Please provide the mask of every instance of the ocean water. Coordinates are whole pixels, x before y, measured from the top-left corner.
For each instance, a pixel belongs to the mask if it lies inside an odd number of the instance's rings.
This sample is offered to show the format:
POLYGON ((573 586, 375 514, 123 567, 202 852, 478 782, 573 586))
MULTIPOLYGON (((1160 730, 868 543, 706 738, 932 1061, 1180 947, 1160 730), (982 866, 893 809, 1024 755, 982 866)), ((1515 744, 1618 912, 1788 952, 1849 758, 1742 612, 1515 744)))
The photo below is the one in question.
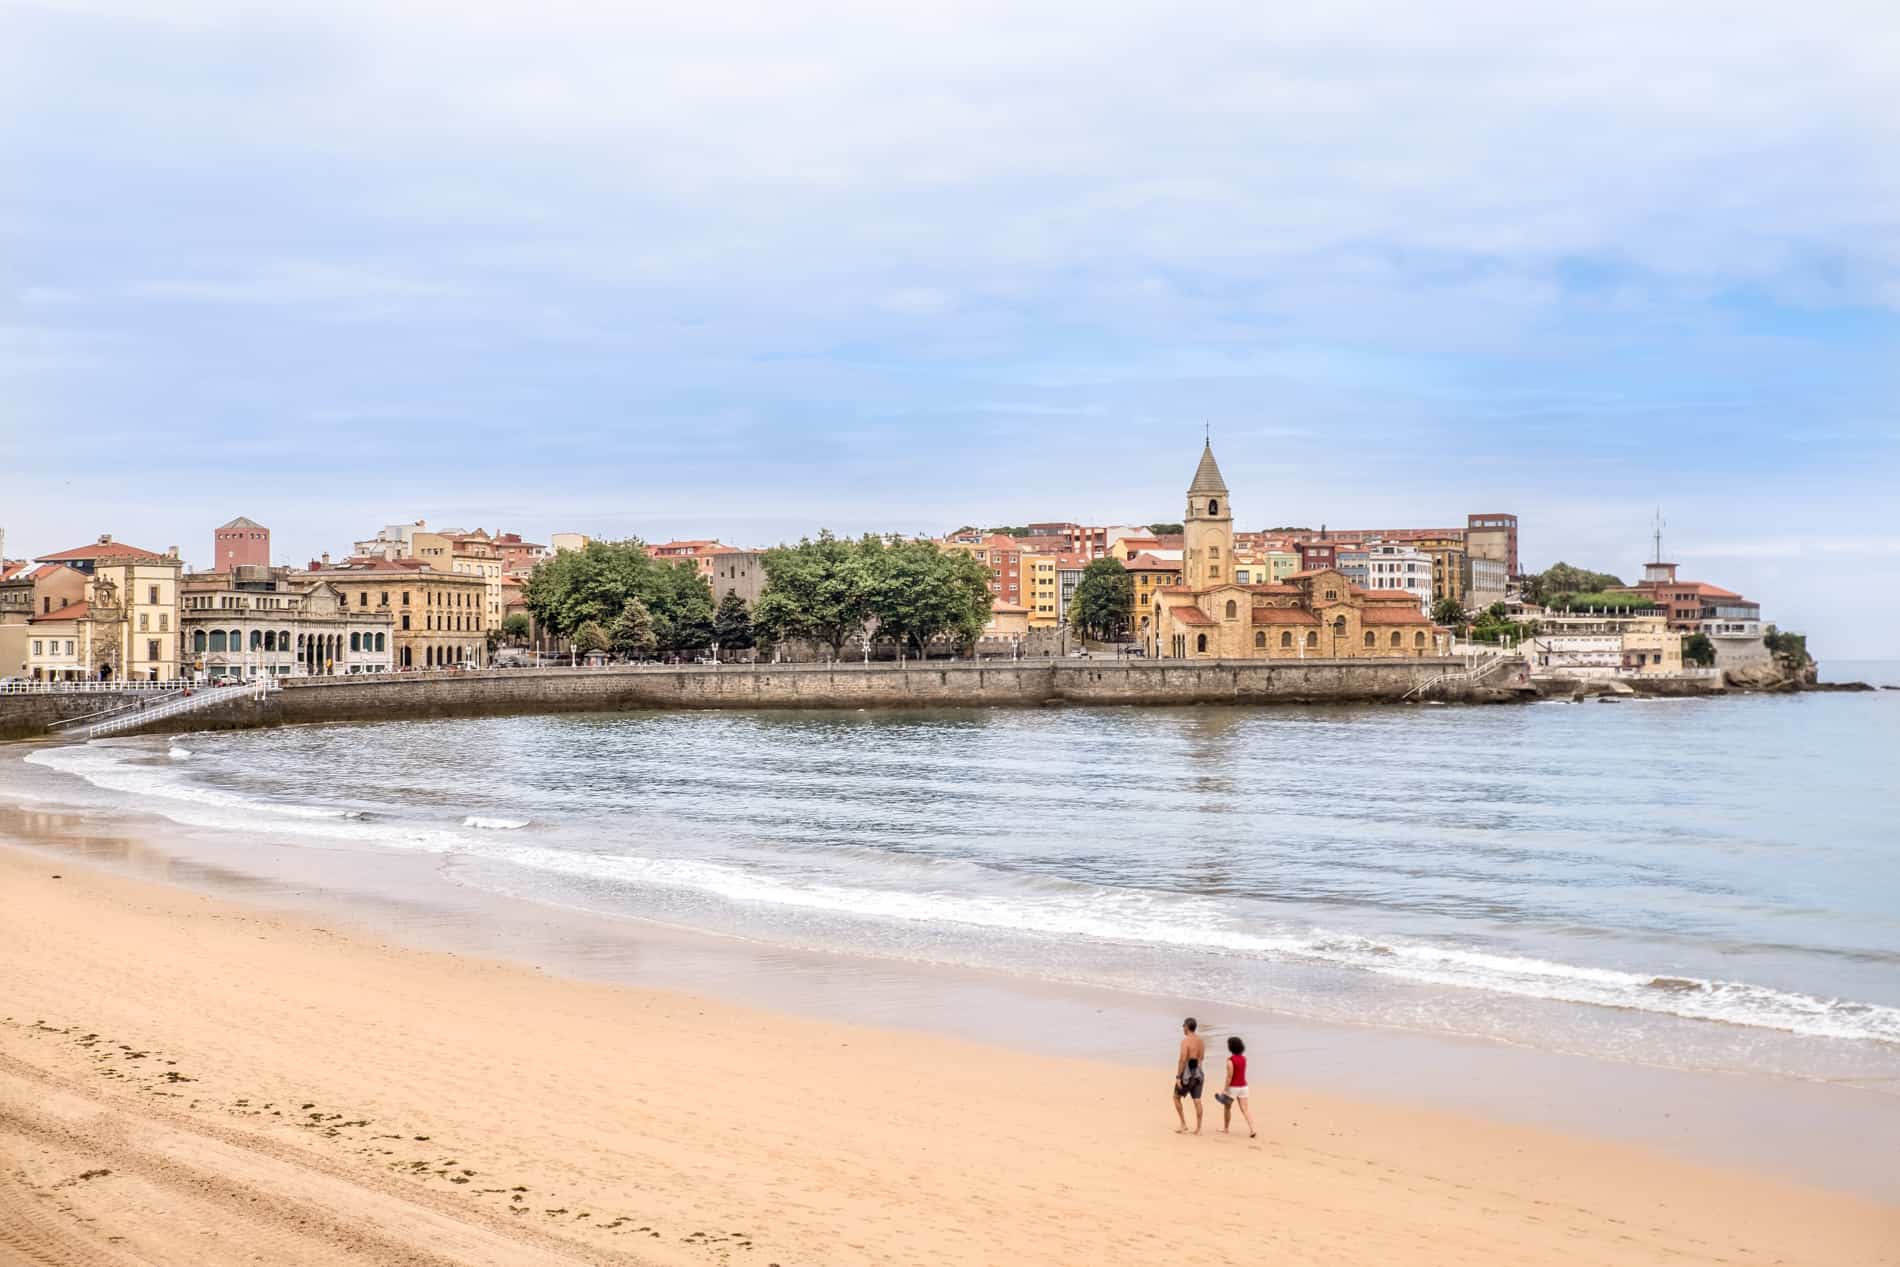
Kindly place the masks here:
POLYGON ((1445 1033, 1662 1066, 1762 1072, 1900 1090, 1900 692, 1476 708, 1062 709, 888 713, 697 712, 343 725, 101 742, 32 752, 33 795, 150 812, 244 840, 351 853, 354 868, 400 853, 429 855, 445 880, 549 905, 645 919, 814 951, 963 967, 1369 1026, 1445 1033))

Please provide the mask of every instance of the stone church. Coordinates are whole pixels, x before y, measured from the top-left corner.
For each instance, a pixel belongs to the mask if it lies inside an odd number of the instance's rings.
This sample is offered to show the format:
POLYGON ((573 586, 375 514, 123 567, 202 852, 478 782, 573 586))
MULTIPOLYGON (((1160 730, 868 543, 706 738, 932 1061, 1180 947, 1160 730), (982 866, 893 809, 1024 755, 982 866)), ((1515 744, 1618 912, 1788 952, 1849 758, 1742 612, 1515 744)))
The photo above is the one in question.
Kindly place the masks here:
POLYGON ((1233 521, 1229 493, 1208 442, 1188 490, 1184 529, 1183 584, 1155 590, 1142 634, 1148 656, 1164 659, 1274 659, 1413 658, 1443 654, 1443 635, 1420 610, 1417 596, 1405 591, 1369 591, 1354 586, 1341 572, 1328 568, 1295 573, 1277 583, 1244 584, 1234 581, 1233 521))

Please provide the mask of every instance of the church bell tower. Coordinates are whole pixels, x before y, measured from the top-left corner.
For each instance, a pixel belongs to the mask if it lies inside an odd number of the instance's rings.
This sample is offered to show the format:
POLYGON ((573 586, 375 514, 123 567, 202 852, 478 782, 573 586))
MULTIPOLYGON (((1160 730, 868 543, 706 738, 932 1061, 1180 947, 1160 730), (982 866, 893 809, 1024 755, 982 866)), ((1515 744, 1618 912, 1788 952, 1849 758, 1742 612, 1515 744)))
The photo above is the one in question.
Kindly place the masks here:
POLYGON ((1184 518, 1184 581, 1189 588, 1202 589, 1233 581, 1232 518, 1227 488, 1212 452, 1210 439, 1206 444, 1187 494, 1187 509, 1184 518))

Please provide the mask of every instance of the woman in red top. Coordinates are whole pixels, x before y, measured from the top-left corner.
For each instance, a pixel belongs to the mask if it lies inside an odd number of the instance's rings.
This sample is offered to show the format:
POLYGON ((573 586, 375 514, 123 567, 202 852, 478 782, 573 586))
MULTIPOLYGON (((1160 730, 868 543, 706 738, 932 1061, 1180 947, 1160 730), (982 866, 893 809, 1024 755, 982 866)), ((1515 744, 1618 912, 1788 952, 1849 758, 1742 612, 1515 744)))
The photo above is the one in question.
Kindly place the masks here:
POLYGON ((1223 1107, 1223 1132, 1227 1132, 1231 1122, 1232 1109, 1237 1101, 1248 1127, 1250 1139, 1256 1137, 1257 1133, 1251 1114, 1247 1081, 1247 1061, 1244 1041, 1237 1035, 1228 1037, 1227 1044, 1230 1054, 1227 1061, 1226 1084, 1223 1094, 1218 1097, 1223 1107))

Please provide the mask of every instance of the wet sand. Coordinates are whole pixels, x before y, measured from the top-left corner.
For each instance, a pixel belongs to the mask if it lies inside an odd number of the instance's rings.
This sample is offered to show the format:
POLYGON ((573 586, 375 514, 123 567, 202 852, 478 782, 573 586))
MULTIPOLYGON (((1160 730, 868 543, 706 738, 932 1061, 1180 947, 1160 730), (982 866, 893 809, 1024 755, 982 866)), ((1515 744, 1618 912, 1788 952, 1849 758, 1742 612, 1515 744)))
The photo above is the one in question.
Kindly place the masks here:
POLYGON ((795 1018, 675 993, 566 979, 494 960, 404 948, 375 937, 10 849, 0 865, 0 1250, 38 1262, 349 1263, 1138 1263, 1761 1262, 1866 1264, 1900 1262, 1900 1207, 1473 1115, 1362 1102, 1254 1079, 1262 1137, 1173 1135, 1163 1069, 1044 1056, 923 1034, 795 1018))

